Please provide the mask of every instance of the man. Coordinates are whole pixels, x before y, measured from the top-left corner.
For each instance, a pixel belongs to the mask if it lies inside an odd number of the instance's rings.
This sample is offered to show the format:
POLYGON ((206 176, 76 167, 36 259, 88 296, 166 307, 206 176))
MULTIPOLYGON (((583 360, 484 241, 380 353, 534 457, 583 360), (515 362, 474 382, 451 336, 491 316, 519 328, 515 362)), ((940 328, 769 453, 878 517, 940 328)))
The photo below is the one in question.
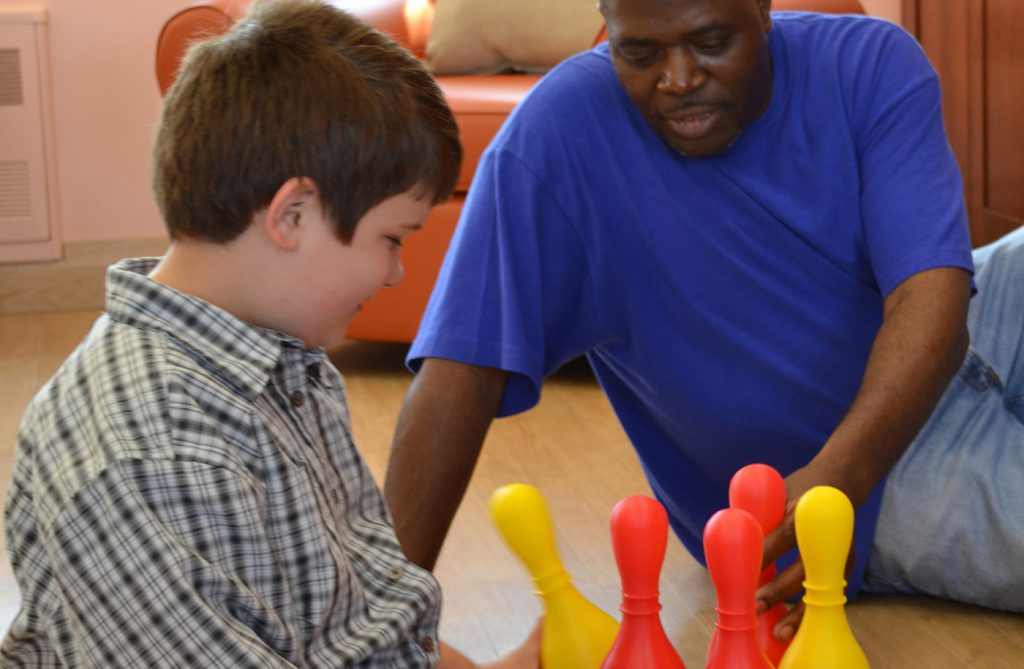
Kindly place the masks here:
MULTIPOLYGON (((765 561, 773 561, 795 545, 791 509, 802 492, 819 483, 838 487, 858 506, 850 593, 861 587, 931 593, 1006 608, 1024 608, 1024 593, 1003 564, 1006 549, 1024 557, 1024 527, 1005 524, 1020 496, 1011 480, 1024 470, 1024 428, 1010 408, 1020 345, 1021 240, 986 252, 969 324, 977 341, 966 360, 955 385, 949 383, 966 357, 972 264, 959 173, 944 134, 937 77, 913 39, 892 24, 868 18, 769 13, 771 0, 604 0, 609 43, 564 63, 539 84, 510 119, 484 158, 409 361, 419 372, 400 419, 385 488, 404 550, 414 561, 431 566, 467 483, 491 418, 528 409, 538 400, 542 379, 572 357, 586 355, 685 546, 701 560, 700 533, 709 514, 726 505, 729 477, 746 463, 767 462, 785 474, 790 506, 785 523, 765 539, 765 561), (973 479, 1001 459, 1001 468, 987 495, 977 495, 973 479), (1017 318, 1015 338, 993 336, 989 317, 1017 318), (941 529, 967 525, 984 528, 970 536, 941 529), (969 501, 972 517, 948 515, 969 501), (966 459, 957 445, 981 444, 966 459), (947 386, 940 410, 925 424, 947 386)), ((798 560, 758 593, 763 607, 797 594, 803 573, 798 560)), ((799 605, 775 627, 778 638, 791 636, 803 612, 799 605)))

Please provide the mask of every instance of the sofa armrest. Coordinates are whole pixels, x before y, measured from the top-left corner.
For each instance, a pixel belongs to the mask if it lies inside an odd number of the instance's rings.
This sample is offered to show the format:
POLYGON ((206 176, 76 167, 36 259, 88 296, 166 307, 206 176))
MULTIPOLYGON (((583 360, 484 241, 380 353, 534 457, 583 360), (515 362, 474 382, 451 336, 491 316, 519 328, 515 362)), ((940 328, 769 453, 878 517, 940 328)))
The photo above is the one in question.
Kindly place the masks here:
POLYGON ((158 37, 155 58, 156 76, 161 95, 164 95, 176 78, 182 57, 192 42, 224 33, 243 15, 250 4, 249 0, 207 0, 184 8, 173 15, 166 21, 158 37))
MULTIPOLYGON (((155 63, 157 80, 162 96, 175 80, 184 53, 192 42, 224 33, 245 14, 252 0, 202 0, 183 9, 172 15, 164 25, 158 37, 155 63)), ((331 0, 331 4, 348 11, 389 35, 401 44, 408 46, 408 34, 404 14, 405 0, 331 0)))

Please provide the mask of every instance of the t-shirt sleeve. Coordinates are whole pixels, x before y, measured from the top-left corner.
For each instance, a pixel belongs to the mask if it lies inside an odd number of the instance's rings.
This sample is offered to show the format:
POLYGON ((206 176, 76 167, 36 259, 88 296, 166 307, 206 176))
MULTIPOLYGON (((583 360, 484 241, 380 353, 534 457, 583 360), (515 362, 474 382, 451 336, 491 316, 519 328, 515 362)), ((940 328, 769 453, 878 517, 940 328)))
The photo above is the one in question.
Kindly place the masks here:
POLYGON ((943 121, 939 80, 919 45, 902 28, 874 21, 875 27, 882 27, 876 39, 863 42, 864 53, 850 53, 850 61, 858 63, 850 118, 856 134, 862 181, 861 201, 865 238, 870 259, 880 290, 885 296, 911 275, 936 267, 951 266, 973 271, 961 175, 946 136, 943 121))
POLYGON ((510 374, 498 415, 509 415, 531 408, 539 399, 543 378, 590 348, 597 334, 597 320, 586 254, 579 228, 553 188, 519 157, 506 149, 493 147, 483 157, 408 360, 414 370, 423 358, 434 357, 507 370, 510 374))

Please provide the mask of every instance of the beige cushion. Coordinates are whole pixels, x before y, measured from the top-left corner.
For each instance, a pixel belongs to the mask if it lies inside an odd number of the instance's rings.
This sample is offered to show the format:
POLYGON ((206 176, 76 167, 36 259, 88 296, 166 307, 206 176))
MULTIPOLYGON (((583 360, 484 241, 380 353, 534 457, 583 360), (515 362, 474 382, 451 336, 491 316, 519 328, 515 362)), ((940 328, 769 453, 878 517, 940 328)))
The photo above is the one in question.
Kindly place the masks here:
POLYGON ((426 60, 436 74, 492 73, 510 69, 537 73, 545 71, 567 57, 590 48, 604 21, 596 7, 598 0, 436 0, 434 18, 426 48, 426 60))

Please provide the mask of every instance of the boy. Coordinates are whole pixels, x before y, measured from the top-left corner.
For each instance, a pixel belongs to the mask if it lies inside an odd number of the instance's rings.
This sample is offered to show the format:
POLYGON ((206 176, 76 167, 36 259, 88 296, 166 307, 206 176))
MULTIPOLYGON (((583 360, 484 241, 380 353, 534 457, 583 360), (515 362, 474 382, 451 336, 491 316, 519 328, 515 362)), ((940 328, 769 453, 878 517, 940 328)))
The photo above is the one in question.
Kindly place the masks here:
MULTIPOLYGON (((2 646, 3 666, 202 667, 473 667, 467 659, 436 641, 440 595, 436 580, 402 555, 379 491, 352 443, 342 379, 321 348, 337 342, 362 301, 401 279, 401 243, 452 190, 461 158, 455 122, 432 79, 414 58, 379 33, 342 12, 313 0, 292 0, 258 6, 226 35, 198 45, 189 54, 164 107, 154 149, 154 187, 172 242, 164 258, 124 260, 107 271, 107 313, 31 404, 24 418, 6 511, 8 545, 23 605, 2 646)), ((538 667, 539 633, 493 667, 538 667)))

